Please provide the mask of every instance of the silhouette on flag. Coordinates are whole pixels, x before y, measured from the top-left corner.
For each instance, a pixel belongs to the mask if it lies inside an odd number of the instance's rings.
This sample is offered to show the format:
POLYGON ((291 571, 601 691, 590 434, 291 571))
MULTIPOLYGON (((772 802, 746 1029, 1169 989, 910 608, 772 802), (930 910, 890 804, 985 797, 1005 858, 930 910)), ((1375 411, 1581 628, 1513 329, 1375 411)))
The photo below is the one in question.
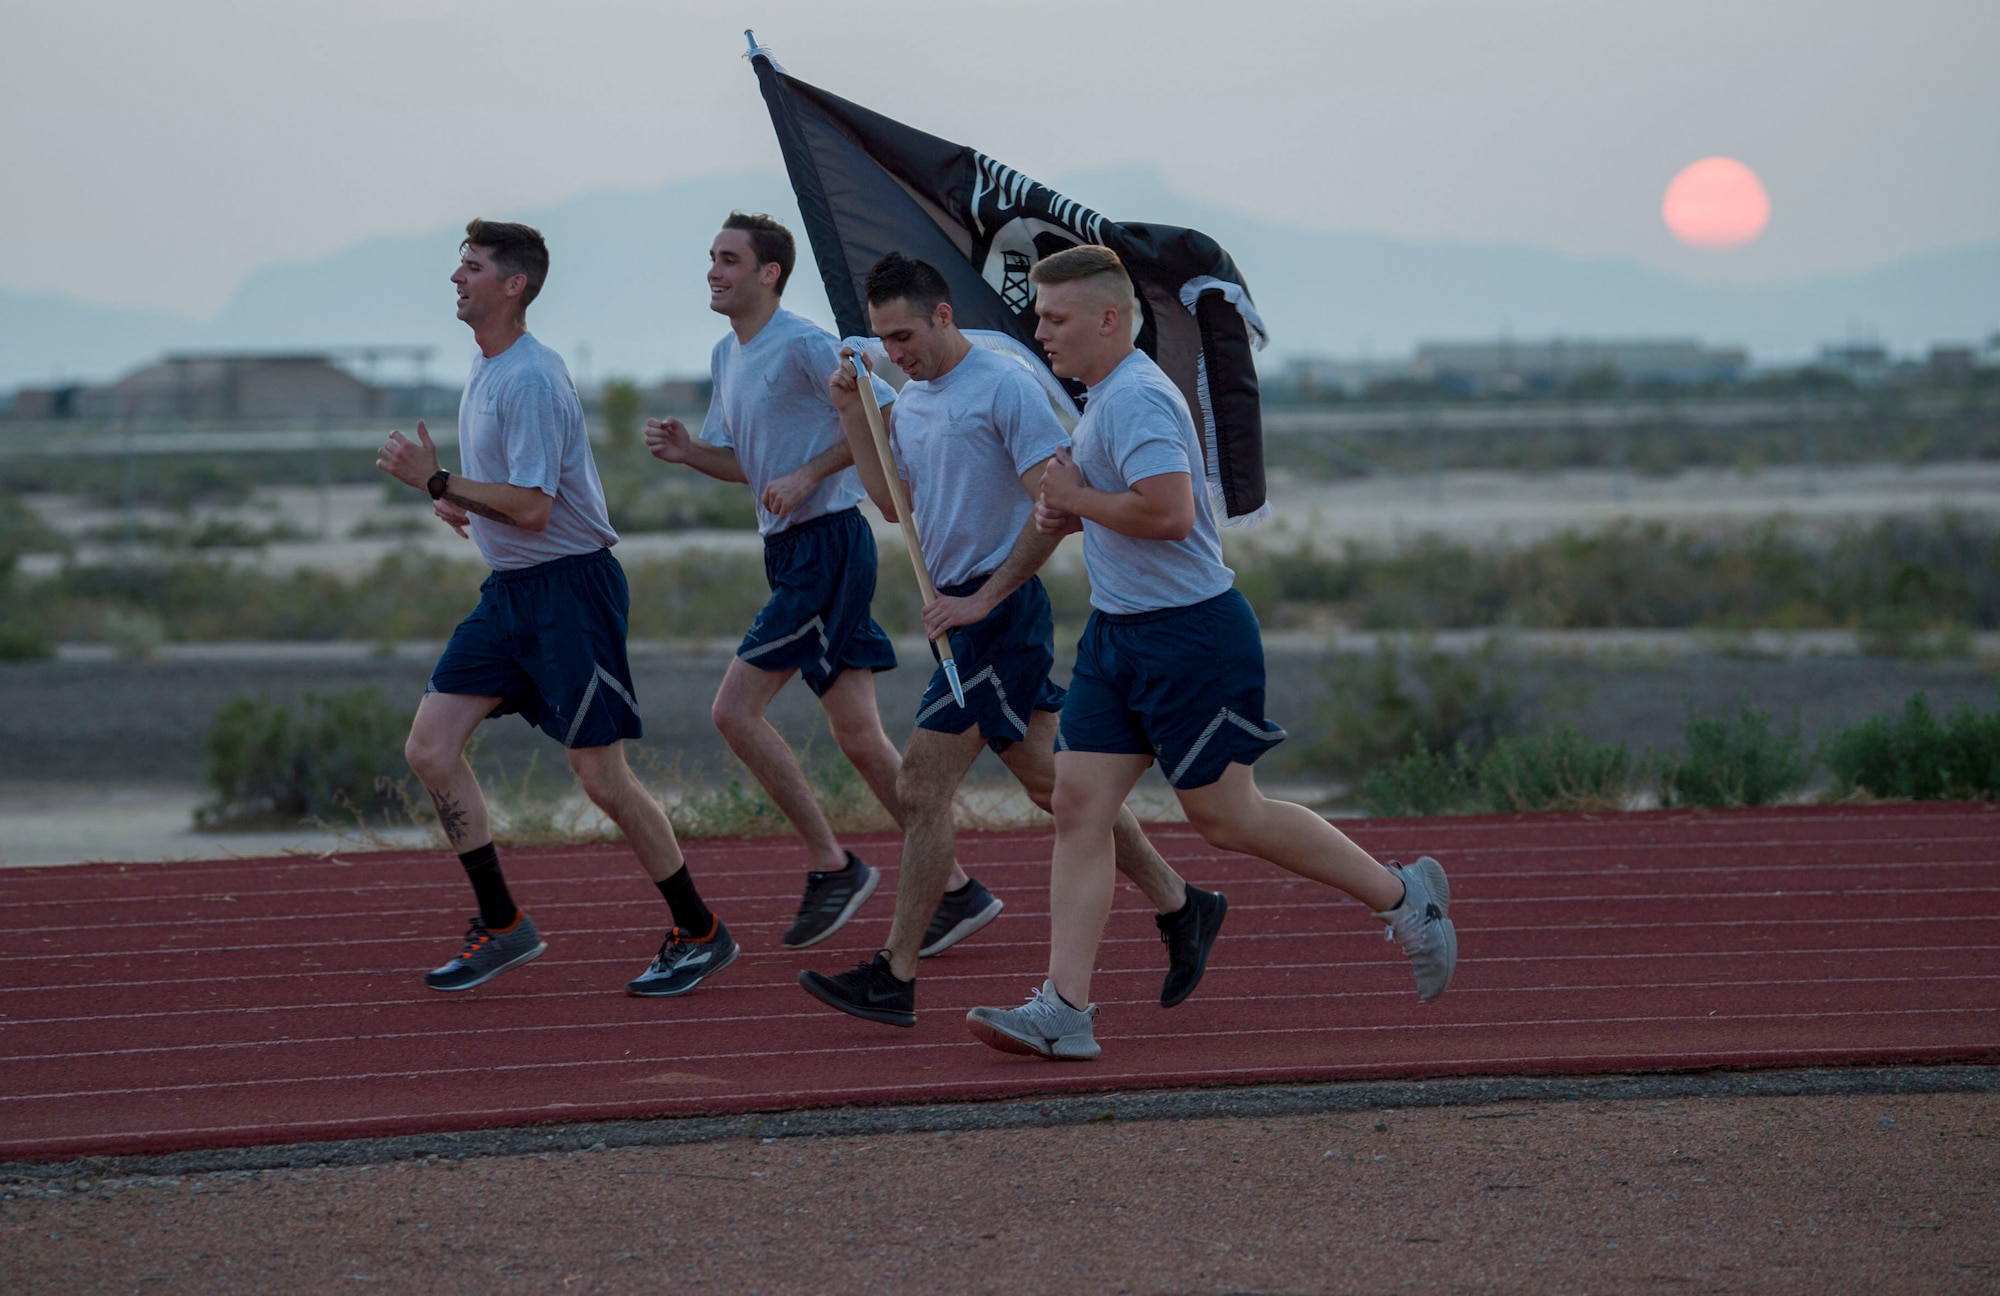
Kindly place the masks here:
POLYGON ((1035 338, 1031 269, 1040 258, 1085 242, 1107 245, 1123 259, 1140 297, 1140 327, 1135 341, 1181 388, 1205 442, 1207 481, 1218 515, 1233 524, 1254 521, 1266 511, 1259 390, 1251 352, 1267 340, 1247 287, 1230 256, 1211 238, 1195 230, 1155 224, 1114 222, 970 147, 928 135, 789 76, 752 37, 749 55, 769 110, 818 267, 840 331, 851 338, 869 335, 864 284, 869 268, 886 253, 897 250, 935 265, 951 286, 955 319, 963 330, 987 330, 1010 337, 1047 368, 1035 338))

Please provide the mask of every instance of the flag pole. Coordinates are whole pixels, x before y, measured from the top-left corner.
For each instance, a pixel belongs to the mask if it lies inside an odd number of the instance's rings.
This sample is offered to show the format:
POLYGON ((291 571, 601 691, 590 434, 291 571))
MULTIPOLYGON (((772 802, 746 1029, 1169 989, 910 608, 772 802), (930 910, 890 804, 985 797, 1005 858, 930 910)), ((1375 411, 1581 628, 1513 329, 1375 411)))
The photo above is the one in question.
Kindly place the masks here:
MULTIPOLYGON (((907 491, 896 467, 881 409, 868 371, 860 354, 850 357, 856 372, 863 407, 891 500, 897 512, 903 538, 910 556, 923 603, 927 605, 938 597, 923 557, 907 491)), ((933 639, 955 701, 962 708, 965 704, 965 697, 947 631, 933 639)))

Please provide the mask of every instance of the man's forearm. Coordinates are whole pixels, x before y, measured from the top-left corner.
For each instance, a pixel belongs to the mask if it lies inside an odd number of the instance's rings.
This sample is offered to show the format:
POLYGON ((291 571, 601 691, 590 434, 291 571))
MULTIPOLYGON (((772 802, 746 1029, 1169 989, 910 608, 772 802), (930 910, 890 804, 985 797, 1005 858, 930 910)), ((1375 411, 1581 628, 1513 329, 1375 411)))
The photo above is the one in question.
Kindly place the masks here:
POLYGON ((808 461, 800 470, 817 484, 856 463, 855 455, 844 435, 842 440, 808 461))
POLYGON ((1044 535, 1038 531, 1032 517, 1018 535, 1007 556, 982 587, 979 594, 991 607, 995 607, 1040 570, 1059 546, 1063 537, 1044 535))
POLYGON ((692 445, 684 462, 686 466, 720 481, 739 483, 746 483, 748 479, 733 449, 714 446, 696 440, 692 445))
POLYGON ((470 513, 502 524, 538 531, 545 527, 552 507, 552 499, 539 489, 471 480, 454 473, 449 476, 443 498, 470 513))

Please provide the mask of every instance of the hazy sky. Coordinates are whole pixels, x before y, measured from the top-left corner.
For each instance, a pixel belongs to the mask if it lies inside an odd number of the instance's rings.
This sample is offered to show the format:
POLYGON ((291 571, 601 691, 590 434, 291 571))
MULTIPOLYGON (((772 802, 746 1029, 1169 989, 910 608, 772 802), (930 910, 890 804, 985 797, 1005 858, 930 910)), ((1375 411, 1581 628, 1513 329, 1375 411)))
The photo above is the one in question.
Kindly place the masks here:
POLYGON ((1863 269, 1924 250, 2000 238, 2000 5, 1990 0, 1408 0, 923 3, 863 7, 781 0, 742 5, 671 0, 489 0, 473 5, 417 0, 0 1, 0 287, 66 292, 95 302, 210 313, 257 264, 313 257, 371 235, 423 231, 603 189, 782 166, 740 36, 751 25, 794 75, 1050 180, 1099 166, 1152 165, 1180 192, 1318 230, 1537 245, 1728 279, 1793 279, 1863 269), (1660 195, 1681 165, 1717 152, 1742 159, 1766 181, 1773 219, 1759 243, 1728 255, 1680 249, 1659 221, 1660 195))

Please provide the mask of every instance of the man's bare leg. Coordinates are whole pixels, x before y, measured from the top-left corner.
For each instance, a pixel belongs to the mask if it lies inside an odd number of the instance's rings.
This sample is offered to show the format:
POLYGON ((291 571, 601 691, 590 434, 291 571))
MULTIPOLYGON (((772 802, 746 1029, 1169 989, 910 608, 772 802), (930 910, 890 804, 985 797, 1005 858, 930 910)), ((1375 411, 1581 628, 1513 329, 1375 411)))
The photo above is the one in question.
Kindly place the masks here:
POLYGON ((920 945, 947 889, 964 884, 965 876, 956 863, 953 817, 956 792, 978 756, 983 740, 976 726, 956 735, 918 728, 913 731, 904 754, 897 790, 905 815, 902 860, 898 877, 896 910, 888 945, 891 972, 905 982, 916 975, 920 945))
POLYGON ((1056 782, 1053 798, 1056 830, 1051 872, 1051 949, 1049 975, 1059 995, 1079 1009, 1089 1003, 1091 976, 1111 902, 1115 869, 1114 828, 1127 796, 1153 760, 1150 756, 1066 751, 1055 754, 1056 782))
POLYGON ((905 824, 897 789, 903 759, 884 730, 878 706, 873 670, 844 670, 819 698, 835 743, 899 827, 905 824))
MULTIPOLYGON (((1163 915, 1179 911, 1186 902, 1185 882, 1158 854, 1129 808, 1121 804, 1113 830, 1114 851, 1118 871, 1134 884, 1163 915)), ((1001 752, 1001 759, 1033 802, 1044 811, 1051 810, 1055 776, 1054 738, 1060 720, 1057 713, 1038 711, 1031 714, 1028 736, 1001 752)))
POLYGON ((492 842, 488 807, 474 773, 463 753, 473 733, 500 702, 500 698, 427 692, 422 699, 404 748, 407 762, 432 800, 450 850, 462 854, 492 842))
POLYGON ((667 880, 686 866, 684 857, 667 814, 630 769, 622 740, 603 747, 570 749, 568 760, 586 794, 621 831, 648 877, 656 884, 667 880))
POLYGON ((1262 858, 1300 876, 1345 892, 1380 913, 1401 904, 1405 887, 1397 877, 1325 819, 1300 805, 1266 798, 1256 786, 1252 766, 1232 762, 1215 784, 1176 792, 1190 822, 1211 846, 1262 858))
POLYGON ((731 749, 746 766, 803 839, 813 869, 835 871, 845 867, 846 857, 829 825, 795 753, 764 715, 772 699, 795 672, 767 672, 732 658, 712 707, 712 719, 731 749))

